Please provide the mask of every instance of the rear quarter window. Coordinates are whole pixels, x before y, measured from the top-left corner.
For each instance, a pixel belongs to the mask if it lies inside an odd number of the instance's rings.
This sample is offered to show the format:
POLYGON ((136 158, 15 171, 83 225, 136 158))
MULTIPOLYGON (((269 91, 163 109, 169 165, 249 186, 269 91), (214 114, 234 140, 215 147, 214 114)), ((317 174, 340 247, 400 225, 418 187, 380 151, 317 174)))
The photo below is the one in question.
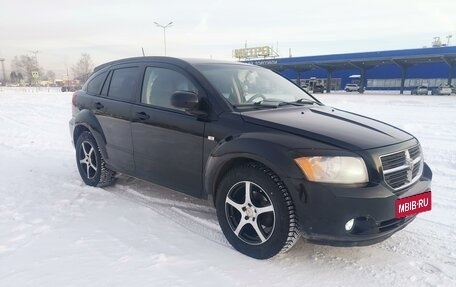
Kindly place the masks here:
POLYGON ((92 94, 99 94, 102 86, 106 77, 107 73, 108 72, 104 72, 94 77, 88 82, 87 87, 87 93, 92 94))

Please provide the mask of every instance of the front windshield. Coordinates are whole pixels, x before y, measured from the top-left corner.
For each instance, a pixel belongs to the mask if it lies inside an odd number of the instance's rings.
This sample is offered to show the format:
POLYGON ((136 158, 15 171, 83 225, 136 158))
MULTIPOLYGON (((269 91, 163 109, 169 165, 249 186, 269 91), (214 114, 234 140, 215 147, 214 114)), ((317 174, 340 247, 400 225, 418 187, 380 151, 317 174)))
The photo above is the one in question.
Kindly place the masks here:
POLYGON ((234 107, 251 106, 267 102, 288 103, 299 101, 302 102, 315 102, 317 101, 304 91, 281 76, 267 69, 255 66, 234 64, 200 64, 195 67, 206 77, 222 96, 226 98, 234 107))

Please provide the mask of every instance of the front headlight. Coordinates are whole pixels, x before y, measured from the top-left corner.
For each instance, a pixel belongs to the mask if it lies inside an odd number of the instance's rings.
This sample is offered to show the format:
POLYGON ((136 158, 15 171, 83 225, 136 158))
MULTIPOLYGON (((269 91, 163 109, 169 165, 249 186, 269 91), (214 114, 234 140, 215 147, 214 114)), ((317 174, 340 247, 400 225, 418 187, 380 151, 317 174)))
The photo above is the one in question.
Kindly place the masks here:
POLYGON ((306 176, 309 181, 329 183, 350 184, 368 183, 368 173, 364 162, 362 158, 358 157, 330 156, 331 157, 319 156, 314 156, 312 157, 304 157, 296 158, 295 161, 306 176))

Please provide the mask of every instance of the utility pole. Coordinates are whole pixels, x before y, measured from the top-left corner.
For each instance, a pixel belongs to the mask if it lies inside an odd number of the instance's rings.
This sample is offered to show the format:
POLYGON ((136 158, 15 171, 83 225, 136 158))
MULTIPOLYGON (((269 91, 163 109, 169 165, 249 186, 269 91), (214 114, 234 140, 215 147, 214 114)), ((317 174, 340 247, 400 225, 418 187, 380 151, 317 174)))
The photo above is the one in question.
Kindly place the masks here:
POLYGON ((164 53, 165 57, 167 53, 166 46, 166 28, 168 28, 172 26, 173 24, 172 20, 171 22, 170 22, 166 25, 162 25, 156 22, 153 23, 158 27, 162 28, 163 29, 164 43, 164 53))

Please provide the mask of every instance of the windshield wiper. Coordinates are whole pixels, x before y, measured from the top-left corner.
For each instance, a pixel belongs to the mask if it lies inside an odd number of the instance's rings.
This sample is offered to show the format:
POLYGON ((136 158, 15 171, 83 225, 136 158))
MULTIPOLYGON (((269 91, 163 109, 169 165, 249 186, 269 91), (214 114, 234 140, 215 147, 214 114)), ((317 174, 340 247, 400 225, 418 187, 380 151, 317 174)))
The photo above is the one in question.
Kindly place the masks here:
POLYGON ((263 101, 259 101, 259 102, 252 103, 248 103, 235 105, 233 103, 233 107, 236 108, 269 108, 274 107, 274 108, 278 107, 278 103, 272 104, 269 101, 269 104, 263 103, 263 101))
POLYGON ((302 99, 298 99, 296 102, 295 100, 295 103, 308 104, 320 104, 316 101, 310 100, 309 99, 301 98, 302 99))
POLYGON ((236 108, 249 107, 256 107, 261 108, 259 107, 272 108, 277 108, 281 106, 291 105, 294 106, 302 106, 308 104, 318 104, 318 102, 313 101, 305 99, 299 99, 299 100, 292 102, 281 101, 273 100, 261 100, 257 102, 252 103, 248 103, 236 105, 232 105, 236 108))
POLYGON ((272 100, 263 100, 253 103, 258 106, 270 107, 274 107, 276 108, 282 106, 289 105, 298 106, 302 106, 302 104, 301 103, 291 102, 282 101, 272 100))

